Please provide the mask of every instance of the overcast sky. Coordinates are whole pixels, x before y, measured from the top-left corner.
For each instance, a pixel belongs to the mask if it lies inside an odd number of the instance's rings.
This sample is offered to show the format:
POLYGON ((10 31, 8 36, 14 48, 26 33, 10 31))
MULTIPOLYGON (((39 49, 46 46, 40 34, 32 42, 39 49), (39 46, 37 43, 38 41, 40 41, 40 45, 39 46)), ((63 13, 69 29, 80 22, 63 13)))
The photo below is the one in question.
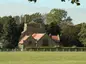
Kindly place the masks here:
POLYGON ((73 20, 74 25, 75 24, 78 24, 82 22, 86 22, 86 0, 80 0, 81 4, 80 6, 76 6, 76 4, 73 5, 69 2, 68 1, 64 3, 62 2, 60 1, 62 0, 38 0, 37 3, 32 3, 34 2, 31 3, 27 1, 29 0, 0 0, 0 16, 5 16, 12 15, 13 16, 18 15, 31 14, 36 12, 47 13, 52 9, 55 8, 65 9, 68 13, 68 16, 71 16, 73 20))

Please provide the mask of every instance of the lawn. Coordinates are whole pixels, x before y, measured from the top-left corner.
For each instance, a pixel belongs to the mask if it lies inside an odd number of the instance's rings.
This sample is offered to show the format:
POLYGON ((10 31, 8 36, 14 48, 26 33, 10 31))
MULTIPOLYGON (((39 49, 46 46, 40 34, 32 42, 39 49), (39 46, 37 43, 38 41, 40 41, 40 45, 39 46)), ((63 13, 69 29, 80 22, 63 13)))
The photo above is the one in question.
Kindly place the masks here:
POLYGON ((0 52, 0 64, 86 64, 86 53, 84 52, 0 52))

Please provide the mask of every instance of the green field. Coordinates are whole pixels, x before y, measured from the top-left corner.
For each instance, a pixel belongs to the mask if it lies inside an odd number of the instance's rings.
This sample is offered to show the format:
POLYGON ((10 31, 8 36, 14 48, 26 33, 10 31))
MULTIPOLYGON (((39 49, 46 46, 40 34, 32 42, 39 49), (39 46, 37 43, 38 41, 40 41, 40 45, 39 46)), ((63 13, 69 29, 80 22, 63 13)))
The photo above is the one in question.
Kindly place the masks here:
POLYGON ((84 52, 0 52, 0 64, 86 64, 86 53, 84 52))

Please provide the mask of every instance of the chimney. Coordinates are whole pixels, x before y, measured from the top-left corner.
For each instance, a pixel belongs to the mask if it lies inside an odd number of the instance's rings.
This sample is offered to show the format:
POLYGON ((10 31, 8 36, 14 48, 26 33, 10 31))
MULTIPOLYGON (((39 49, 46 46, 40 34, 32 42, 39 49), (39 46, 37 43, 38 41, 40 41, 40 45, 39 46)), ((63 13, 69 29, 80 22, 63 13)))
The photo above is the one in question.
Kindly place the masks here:
POLYGON ((22 33, 24 33, 27 29, 26 17, 25 15, 24 18, 24 28, 22 33))
POLYGON ((24 16, 24 33, 27 29, 27 25, 26 20, 26 16, 24 16))
POLYGON ((27 29, 27 23, 24 23, 24 33, 27 29))

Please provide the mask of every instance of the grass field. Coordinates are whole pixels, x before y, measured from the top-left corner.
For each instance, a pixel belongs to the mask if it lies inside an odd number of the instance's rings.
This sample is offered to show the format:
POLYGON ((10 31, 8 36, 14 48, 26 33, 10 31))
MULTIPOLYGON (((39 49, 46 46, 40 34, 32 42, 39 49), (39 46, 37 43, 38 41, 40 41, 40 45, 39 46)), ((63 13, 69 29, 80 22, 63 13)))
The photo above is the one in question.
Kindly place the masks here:
POLYGON ((84 52, 0 52, 0 64, 86 64, 86 53, 84 52))

